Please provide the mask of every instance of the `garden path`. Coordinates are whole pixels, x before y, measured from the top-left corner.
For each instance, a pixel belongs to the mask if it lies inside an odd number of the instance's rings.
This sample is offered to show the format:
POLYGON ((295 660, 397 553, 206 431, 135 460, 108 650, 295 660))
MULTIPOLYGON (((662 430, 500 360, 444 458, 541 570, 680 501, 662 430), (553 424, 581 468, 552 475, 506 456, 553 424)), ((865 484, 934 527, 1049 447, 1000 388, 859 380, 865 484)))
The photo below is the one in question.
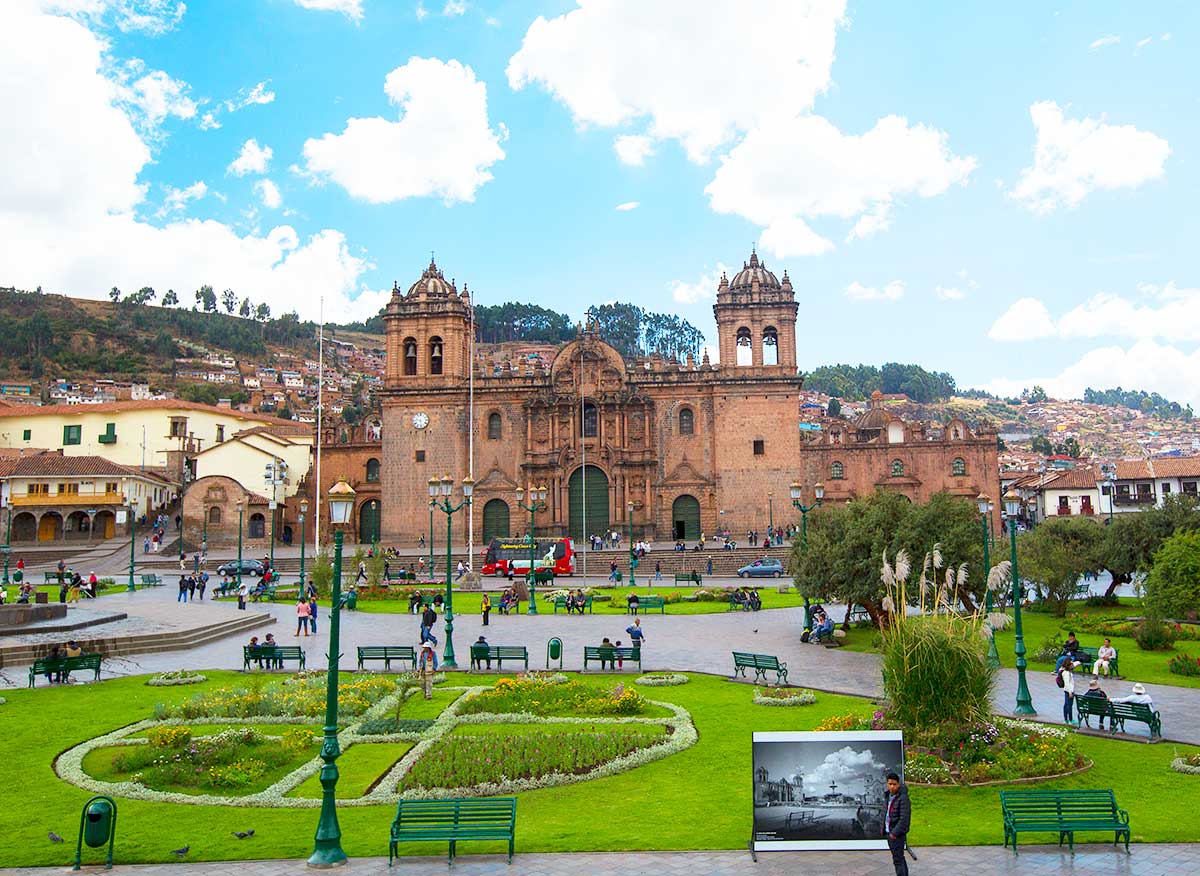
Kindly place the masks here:
MULTIPOLYGON (((567 854, 522 854, 518 853, 512 867, 502 855, 459 855, 453 871, 461 876, 509 876, 516 871, 524 876, 608 876, 644 872, 668 876, 782 876, 798 872, 801 864, 808 873, 837 873, 841 876, 890 876, 894 873, 888 852, 835 852, 763 853, 756 864, 746 851, 573 853, 567 854)), ((1135 843, 1130 856, 1105 844, 1078 845, 1074 856, 1056 846, 1022 846, 1019 857, 999 846, 915 848, 920 861, 909 865, 922 876, 955 876, 972 871, 1003 876, 1065 876, 1072 873, 1094 876, 1188 876, 1200 872, 1200 845, 1174 844, 1148 845, 1135 843)), ((355 858, 351 863, 355 876, 420 874, 445 871, 445 857, 403 857, 389 870, 386 858, 355 858)), ((115 866, 110 872, 119 876, 223 876, 231 871, 229 862, 115 866)), ((240 861, 235 871, 244 876, 292 876, 309 871, 302 860, 240 861)), ((61 872, 61 868, 0 868, 0 874, 35 876, 61 872)))

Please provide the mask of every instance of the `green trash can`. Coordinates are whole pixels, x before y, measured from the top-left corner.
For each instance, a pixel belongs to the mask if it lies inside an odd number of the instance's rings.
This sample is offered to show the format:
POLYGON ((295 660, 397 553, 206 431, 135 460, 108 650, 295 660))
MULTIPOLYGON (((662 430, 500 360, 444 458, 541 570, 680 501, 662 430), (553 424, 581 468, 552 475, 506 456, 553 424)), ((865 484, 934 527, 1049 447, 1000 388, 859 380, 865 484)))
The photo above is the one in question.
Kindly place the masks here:
POLYGON ((623 576, 621 572, 617 571, 615 574, 615 580, 616 582, 620 582, 623 580, 623 576))
POLYGON ((115 801, 110 797, 101 795, 93 797, 86 802, 81 815, 79 836, 73 870, 80 870, 83 848, 85 844, 90 848, 99 848, 108 847, 105 867, 110 870, 112 866, 115 837, 115 825, 117 813, 115 801))
POLYGON ((547 653, 546 668, 549 669, 552 660, 557 660, 559 663, 559 669, 562 670, 563 654, 563 644, 561 638, 557 637, 553 637, 548 641, 547 648, 547 653))

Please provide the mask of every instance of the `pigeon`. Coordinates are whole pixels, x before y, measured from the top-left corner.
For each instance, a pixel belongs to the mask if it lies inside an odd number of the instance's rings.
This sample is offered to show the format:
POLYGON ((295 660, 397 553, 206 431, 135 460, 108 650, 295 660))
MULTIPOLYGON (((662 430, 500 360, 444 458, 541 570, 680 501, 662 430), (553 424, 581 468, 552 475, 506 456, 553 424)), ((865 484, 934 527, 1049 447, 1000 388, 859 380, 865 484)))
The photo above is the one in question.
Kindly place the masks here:
POLYGON ((48 836, 51 842, 58 843, 63 843, 64 839, 53 831, 49 831, 48 836))
POLYGON ((181 858, 187 855, 190 850, 190 845, 185 845, 184 847, 177 849, 171 851, 171 853, 177 857, 181 858))
POLYGON ((252 828, 250 830, 242 832, 243 831, 232 831, 233 835, 240 840, 253 836, 255 832, 252 828))
POLYGON ((758 632, 758 629, 754 629, 753 632, 755 634, 759 633, 758 632))

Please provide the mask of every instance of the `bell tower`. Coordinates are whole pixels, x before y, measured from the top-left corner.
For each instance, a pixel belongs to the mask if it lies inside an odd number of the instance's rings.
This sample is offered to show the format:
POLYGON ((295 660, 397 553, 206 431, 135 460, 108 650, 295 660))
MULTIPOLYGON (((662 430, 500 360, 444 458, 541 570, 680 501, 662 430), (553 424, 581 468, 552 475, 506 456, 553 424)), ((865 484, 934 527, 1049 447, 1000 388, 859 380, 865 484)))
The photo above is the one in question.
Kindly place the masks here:
POLYGON ((794 374, 796 370, 796 343, 795 328, 798 310, 792 285, 786 270, 781 281, 771 272, 753 249, 750 258, 732 280, 722 275, 713 309, 718 331, 721 369, 752 368, 763 374, 794 374))
POLYGON ((416 282, 403 295, 395 284, 385 312, 386 342, 385 389, 455 386, 468 379, 470 364, 470 299, 466 284, 460 294, 454 280, 446 281, 442 271, 431 257, 431 262, 416 282))

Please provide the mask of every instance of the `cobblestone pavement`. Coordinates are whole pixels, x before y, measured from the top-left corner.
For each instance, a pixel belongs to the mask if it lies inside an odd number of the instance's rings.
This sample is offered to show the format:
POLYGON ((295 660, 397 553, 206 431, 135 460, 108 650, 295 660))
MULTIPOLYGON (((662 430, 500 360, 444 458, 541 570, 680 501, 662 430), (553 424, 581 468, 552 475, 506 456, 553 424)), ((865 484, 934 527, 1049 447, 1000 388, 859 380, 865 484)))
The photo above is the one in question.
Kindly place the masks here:
MULTIPOLYGON (((797 608, 757 612, 720 612, 700 615, 642 614, 644 634, 643 670, 689 670, 728 675, 732 672, 730 650, 742 650, 774 654, 789 664, 789 683, 851 695, 880 696, 882 689, 878 656, 800 643, 804 610, 797 608)), ((527 645, 531 668, 545 668, 546 642, 555 635, 563 639, 565 669, 581 670, 583 645, 598 643, 602 637, 629 642, 625 629, 632 621, 626 615, 577 615, 553 614, 501 616, 493 610, 487 629, 476 614, 455 616, 454 642, 460 668, 469 666, 469 646, 482 632, 493 645, 527 645)), ((149 628, 172 623, 194 624, 195 614, 209 621, 237 614, 235 600, 177 603, 173 576, 164 587, 104 596, 104 608, 129 612, 133 624, 141 622, 149 628)), ((241 668, 241 645, 249 633, 180 651, 134 655, 106 660, 104 676, 120 676, 181 668, 241 668)), ((340 667, 356 668, 355 647, 370 644, 417 644, 420 621, 414 615, 342 612, 340 667)), ((1146 685, 1162 714, 1166 739, 1200 745, 1200 690, 1164 685, 1146 685)), ((268 628, 282 644, 300 644, 306 651, 308 666, 313 669, 326 661, 329 611, 322 607, 316 636, 294 637, 294 605, 285 602, 252 604, 247 610, 271 614, 279 620, 268 628)), ((1026 675, 1040 720, 1061 723, 1062 696, 1049 671, 1033 669, 1026 675)), ((998 712, 1010 712, 1015 703, 1016 670, 1004 669, 998 673, 995 701, 998 712)), ((1132 680, 1108 683, 1110 694, 1125 694, 1132 680)), ((440 616, 436 634, 444 647, 444 621, 440 616)), ((21 673, 6 667, 8 676, 20 679, 21 673)))
MULTIPOLYGON (((842 876, 890 876, 894 873, 888 852, 816 852, 760 854, 757 864, 747 852, 623 852, 520 855, 519 850, 511 867, 502 855, 460 855, 451 871, 444 857, 405 857, 389 870, 386 858, 356 858, 334 872, 356 876, 414 876, 436 872, 452 872, 464 876, 625 876, 632 873, 649 873, 658 876, 781 876, 804 872, 842 876)), ((1069 874, 1090 876, 1193 876, 1200 871, 1200 845, 1170 844, 1133 846, 1130 856, 1106 844, 1076 846, 1075 856, 1055 846, 1022 846, 1019 857, 999 846, 917 848, 918 861, 908 861, 913 876, 961 876, 968 873, 1031 876, 1069 874)), ((312 872, 299 860, 167 864, 114 867, 110 872, 119 876, 221 876, 230 872, 245 876, 295 876, 312 872)), ((61 872, 66 868, 0 868, 0 874, 31 876, 61 872)))

